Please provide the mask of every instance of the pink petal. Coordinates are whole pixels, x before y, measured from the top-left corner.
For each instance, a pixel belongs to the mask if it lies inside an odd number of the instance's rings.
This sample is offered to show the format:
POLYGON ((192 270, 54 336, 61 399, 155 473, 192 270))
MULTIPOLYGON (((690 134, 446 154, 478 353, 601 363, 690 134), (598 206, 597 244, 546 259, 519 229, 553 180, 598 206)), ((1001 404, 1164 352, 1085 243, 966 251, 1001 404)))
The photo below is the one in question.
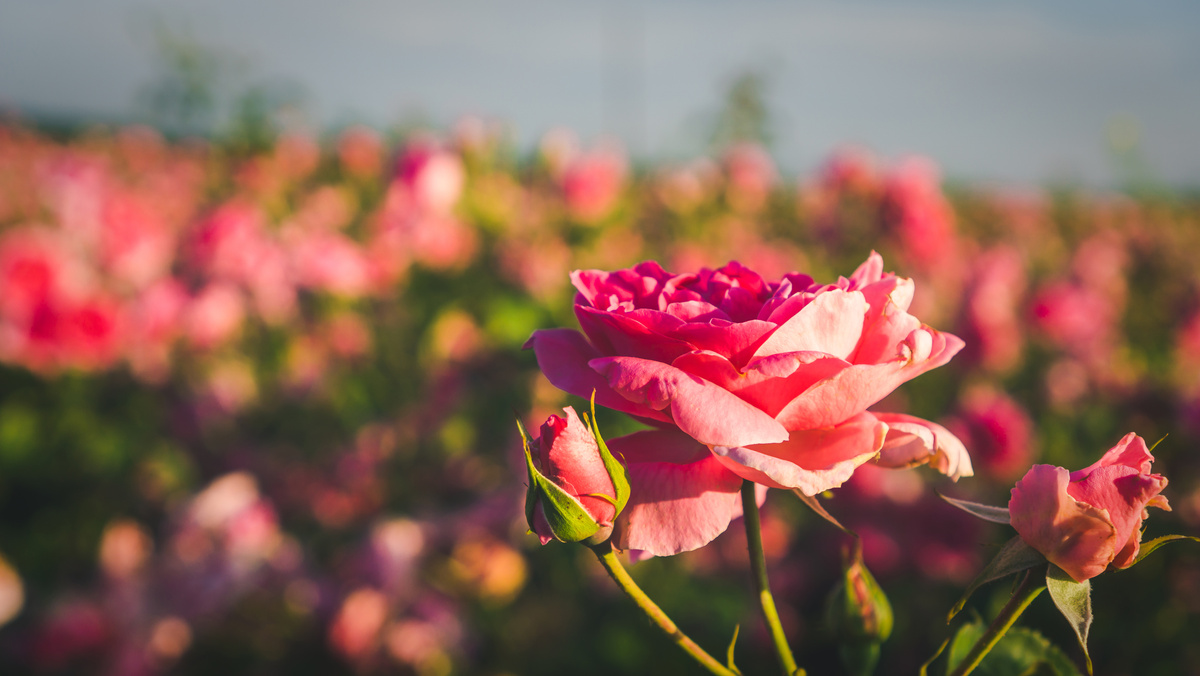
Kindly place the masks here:
POLYGON ((717 319, 702 323, 687 323, 668 332, 668 336, 685 341, 700 350, 710 350, 727 358, 740 366, 748 361, 758 347, 776 327, 775 323, 756 319, 738 323, 730 323, 717 319))
POLYGON ((811 351, 824 352, 844 359, 854 351, 862 334, 864 315, 868 307, 861 292, 833 289, 818 295, 800 311, 778 327, 756 351, 754 356, 759 357, 786 352, 811 351))
POLYGON ((824 429, 793 431, 787 442, 737 448, 714 446, 713 451, 728 469, 747 479, 776 488, 799 488, 810 495, 841 485, 858 466, 875 456, 883 445, 888 427, 869 413, 863 413, 836 427, 824 429))
POLYGON ((776 415, 776 419, 790 430, 829 427, 863 411, 889 394, 901 384, 931 369, 944 364, 963 347, 962 341, 953 335, 923 327, 912 333, 903 345, 903 351, 890 361, 879 364, 855 364, 816 384, 792 400, 776 415))
POLYGON ((883 275, 884 262, 881 255, 873 250, 865 262, 860 265, 850 277, 850 281, 854 282, 856 288, 860 289, 870 284, 880 281, 883 275))
POLYGON ((960 477, 973 475, 973 469, 968 452, 960 440, 943 426, 910 415, 890 413, 874 413, 875 417, 888 424, 888 432, 877 463, 881 466, 891 468, 905 468, 926 464, 956 481, 960 477))
POLYGON ((1113 560, 1120 545, 1114 525, 1105 512, 1087 504, 1075 500, 1068 495, 1069 472, 1063 468, 1050 465, 1035 465, 1012 489, 1009 505, 1011 524, 1026 543, 1043 554, 1050 561, 1061 568, 1077 581, 1084 581, 1101 573, 1113 560))
POLYGON ((657 410, 670 407, 671 418, 679 428, 705 445, 737 445, 780 442, 787 438, 787 431, 770 416, 710 382, 663 363, 629 357, 605 357, 589 361, 589 366, 604 378, 610 387, 635 405, 657 410))
POLYGON ((581 327, 594 346, 603 354, 631 356, 669 362, 676 357, 693 349, 689 344, 653 331, 630 314, 607 312, 581 305, 575 305, 575 312, 581 327))
POLYGON ((569 329, 536 330, 524 347, 533 349, 540 368, 550 382, 560 389, 588 400, 594 391, 598 405, 640 417, 669 422, 669 418, 657 410, 636 404, 612 390, 606 379, 588 366, 588 361, 601 356, 580 333, 569 329))
POLYGON ((859 364, 874 364, 893 358, 897 347, 908 335, 921 327, 920 320, 909 314, 890 296, 883 296, 868 312, 861 340, 849 361, 859 364))
POLYGON ((728 528, 730 521, 741 514, 740 501, 741 479, 725 469, 711 455, 687 465, 663 462, 633 463, 628 465, 632 494, 626 508, 616 521, 614 540, 618 548, 641 551, 643 555, 666 556, 696 549, 709 543, 728 528))
POLYGON ((1131 432, 1124 437, 1111 449, 1106 452, 1099 460, 1088 467, 1071 473, 1071 482, 1079 482, 1096 470, 1102 467, 1117 465, 1131 468, 1140 474, 1149 474, 1151 470, 1151 465, 1154 459, 1142 438, 1135 433, 1131 432))
POLYGON ((633 463, 662 462, 677 464, 689 464, 710 456, 708 448, 675 428, 657 430, 647 430, 608 440, 607 444, 612 452, 622 459, 626 465, 633 463))
POLYGON ((709 351, 697 351, 680 356, 671 364, 677 368, 702 378, 732 392, 742 399, 771 416, 778 414, 788 403, 815 383, 825 379, 850 366, 847 362, 824 353, 812 352, 783 353, 757 359, 740 371, 725 356, 709 351))
MULTIPOLYGON (((1110 520, 1115 528, 1119 551, 1112 563, 1117 568, 1130 566, 1140 547, 1140 531, 1146 507, 1163 489, 1168 483, 1167 479, 1159 475, 1141 474, 1137 469, 1121 464, 1112 464, 1097 468, 1079 482, 1073 481, 1068 485, 1067 492, 1073 498, 1101 510, 1106 510, 1110 520)), ((1155 505, 1169 509, 1164 500, 1155 505)))

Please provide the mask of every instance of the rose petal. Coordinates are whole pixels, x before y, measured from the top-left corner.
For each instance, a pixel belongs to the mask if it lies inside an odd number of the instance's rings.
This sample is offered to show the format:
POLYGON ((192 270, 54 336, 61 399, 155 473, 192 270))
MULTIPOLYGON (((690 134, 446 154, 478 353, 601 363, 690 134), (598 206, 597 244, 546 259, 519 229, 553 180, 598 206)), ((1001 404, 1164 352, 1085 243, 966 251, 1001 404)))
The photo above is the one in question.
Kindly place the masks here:
POLYGON ((890 413, 873 413, 876 417, 888 425, 888 433, 876 464, 890 468, 903 468, 926 464, 956 481, 960 477, 973 475, 973 469, 968 452, 960 440, 943 426, 910 415, 890 413))
POLYGON ((740 372, 725 356, 708 351, 698 351, 679 356, 671 365, 705 379, 731 392, 771 416, 775 416, 792 400, 815 383, 830 377, 839 371, 849 367, 849 363, 826 354, 817 352, 782 353, 755 360, 740 372))
POLYGON ((589 361, 589 366, 604 378, 609 387, 636 405, 659 411, 670 406, 671 418, 679 428, 705 445, 737 445, 778 442, 787 439, 787 431, 770 416, 710 382, 663 363, 628 357, 605 357, 589 361))
POLYGON ((800 311, 778 327, 756 351, 754 356, 759 357, 786 352, 811 351, 824 352, 844 359, 853 352, 862 335, 864 316, 868 306, 861 292, 835 289, 818 295, 800 311))
POLYGON ((709 456, 710 452, 707 447, 675 428, 657 430, 646 430, 609 440, 607 444, 612 452, 620 457, 626 465, 633 463, 660 462, 679 464, 689 464, 709 456))
POLYGON ((606 379, 588 366, 588 361, 600 356, 593 346, 578 332, 568 329, 536 330, 524 347, 533 349, 540 368, 550 382, 558 388, 588 400, 594 391, 597 405, 650 419, 669 422, 669 418, 658 410, 645 406, 636 404, 613 390, 606 379))
POLYGON ((694 349, 689 344, 653 331, 631 314, 607 312, 576 304, 575 312, 581 327, 591 342, 602 354, 631 356, 669 362, 676 357, 694 349))
POLYGON ((816 384, 792 400, 776 415, 776 419, 787 428, 792 430, 833 426, 863 411, 889 394, 901 384, 922 373, 945 363, 962 348, 963 342, 953 335, 922 327, 907 339, 902 353, 890 361, 879 364, 855 364, 816 384))
POLYGON ((793 431, 788 441, 782 443, 735 448, 714 446, 713 451, 728 469, 747 479, 776 488, 799 488, 810 495, 841 485, 858 466, 875 456, 882 447, 888 427, 869 413, 863 413, 836 427, 824 429, 793 431))
POLYGON ((640 551, 642 555, 667 556, 696 549, 709 543, 728 528, 730 521, 741 514, 740 499, 741 479, 721 466, 716 459, 709 455, 688 465, 664 462, 632 463, 628 465, 631 488, 630 499, 625 509, 615 522, 614 541, 619 548, 640 551))
MULTIPOLYGON (((1109 519, 1115 528, 1120 550, 1112 563, 1117 568, 1129 566, 1140 547, 1140 531, 1147 504, 1161 492, 1168 482, 1166 478, 1159 475, 1139 473, 1138 469, 1121 464, 1112 464, 1097 468, 1085 477, 1076 482, 1073 473, 1067 489, 1068 495, 1095 508, 1107 511, 1109 519)), ((1164 499, 1155 505, 1169 509, 1164 499)))

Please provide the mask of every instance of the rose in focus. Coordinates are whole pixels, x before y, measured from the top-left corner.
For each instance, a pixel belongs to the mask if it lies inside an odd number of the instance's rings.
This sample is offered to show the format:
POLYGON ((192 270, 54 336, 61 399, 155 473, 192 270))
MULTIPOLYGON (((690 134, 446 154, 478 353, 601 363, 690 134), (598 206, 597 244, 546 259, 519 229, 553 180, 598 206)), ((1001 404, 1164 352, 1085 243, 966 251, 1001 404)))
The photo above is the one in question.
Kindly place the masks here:
MULTIPOLYGON (((884 272, 882 258, 874 253, 850 277, 820 285, 807 275, 792 272, 773 283, 734 261, 717 270, 674 275, 652 261, 622 271, 574 271, 575 311, 584 334, 568 329, 539 330, 528 340, 544 373, 556 387, 608 407, 634 416, 656 428, 609 442, 628 464, 632 490, 629 508, 616 525, 617 545, 661 556, 700 547, 721 533, 740 512, 737 493, 743 478, 767 487, 799 489, 809 496, 840 485, 863 463, 879 455, 890 433, 887 417, 866 410, 907 380, 947 362, 964 345, 957 337, 931 329, 907 312, 915 291, 913 281, 884 272)), ((911 433, 917 421, 905 416, 905 443, 927 443, 926 453, 910 452, 909 459, 944 457, 949 439, 911 433)))
POLYGON ((1023 540, 1079 582, 1092 578, 1110 566, 1120 569, 1134 565, 1140 546, 1142 520, 1148 517, 1147 507, 1153 506, 1169 511, 1170 507, 1161 492, 1168 482, 1163 476, 1150 473, 1153 457, 1142 438, 1131 432, 1092 466, 1073 472, 1051 465, 1035 465, 1012 489, 1009 507, 1011 523, 1023 540))

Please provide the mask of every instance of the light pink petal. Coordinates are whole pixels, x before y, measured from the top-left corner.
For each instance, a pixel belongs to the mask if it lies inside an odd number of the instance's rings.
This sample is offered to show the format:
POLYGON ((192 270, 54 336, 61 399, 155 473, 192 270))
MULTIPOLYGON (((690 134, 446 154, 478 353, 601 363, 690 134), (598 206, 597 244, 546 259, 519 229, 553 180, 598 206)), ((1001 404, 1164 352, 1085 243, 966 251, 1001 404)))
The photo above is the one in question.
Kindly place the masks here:
POLYGON ((861 292, 833 289, 820 294, 797 313, 778 327, 756 351, 754 356, 759 357, 786 352, 813 351, 824 352, 840 358, 846 358, 853 352, 862 335, 864 316, 868 306, 861 292))
POLYGON ((874 413, 875 417, 888 424, 888 433, 876 464, 890 468, 905 468, 926 464, 956 481, 960 477, 973 475, 973 469, 968 452, 960 440, 943 426, 910 415, 890 413, 874 413))
POLYGON ((565 417, 551 416, 541 428, 537 446, 539 458, 539 468, 544 475, 579 501, 593 518, 602 524, 608 523, 613 517, 614 509, 612 502, 596 496, 603 495, 615 498, 613 483, 601 458, 597 444, 590 430, 579 418, 573 407, 564 407, 565 417))
POLYGON ((591 342, 604 354, 631 356, 669 362, 676 357, 693 349, 689 344, 653 331, 630 314, 612 313, 576 304, 575 312, 581 327, 591 342))
POLYGON ((850 366, 848 362, 820 352, 782 353, 755 360, 740 372, 725 356, 709 351, 697 351, 680 356, 671 365, 709 381, 731 392, 772 417, 799 394, 815 383, 825 379, 850 366))
POLYGON ((696 549, 709 543, 728 528, 730 521, 741 514, 740 499, 741 478, 724 469, 712 455, 688 464, 661 462, 628 464, 631 488, 630 500, 622 514, 617 518, 613 540, 618 548, 640 551, 640 559, 647 555, 666 556, 696 549))
POLYGON ((854 283, 855 287, 860 289, 870 284, 881 281, 883 275, 884 263, 881 255, 874 251, 872 251, 867 260, 858 267, 850 277, 850 281, 854 283))
POLYGON ((882 446, 888 427, 871 414, 864 413, 837 427, 826 429, 794 431, 786 443, 731 448, 714 445, 713 452, 728 469, 747 479, 775 488, 798 488, 810 495, 838 486, 851 476, 855 468, 875 456, 882 446))
POLYGON ((776 419, 790 430, 826 427, 831 427, 863 411, 889 394, 899 385, 931 369, 944 364, 963 347, 962 341, 953 335, 923 327, 911 334, 902 345, 902 352, 890 361, 875 365, 855 364, 816 384, 795 398, 776 415, 776 419))
POLYGON ((878 308, 873 305, 868 313, 861 340, 849 361, 859 364, 876 364, 890 359, 895 356, 897 348, 904 339, 914 331, 919 329, 921 325, 917 318, 909 314, 889 296, 884 296, 878 303, 878 308))
POLYGON ((589 361, 589 366, 604 378, 611 389, 637 405, 659 410, 669 407, 671 418, 679 428, 705 445, 738 445, 779 442, 787 438, 787 431, 770 416, 717 385, 664 363, 628 357, 605 357, 589 361))
POLYGON ((1118 547, 1124 544, 1118 541, 1116 529, 1105 511, 1075 500, 1068 495, 1069 472, 1063 468, 1050 465, 1036 465, 1012 488, 1009 506, 1011 523, 1024 541, 1066 572, 1074 579, 1081 582, 1099 574, 1113 561, 1118 547))
POLYGON ((655 420, 669 422, 669 418, 658 410, 635 403, 612 390, 606 379, 588 366, 588 361, 601 356, 580 333, 569 329, 536 330, 524 347, 533 349, 541 370, 553 385, 567 392, 589 400, 594 390, 597 405, 638 416, 655 420))
POLYGON ((675 428, 639 431, 625 436, 607 440, 607 447, 627 465, 633 463, 660 462, 679 464, 693 463, 710 455, 708 448, 675 428))

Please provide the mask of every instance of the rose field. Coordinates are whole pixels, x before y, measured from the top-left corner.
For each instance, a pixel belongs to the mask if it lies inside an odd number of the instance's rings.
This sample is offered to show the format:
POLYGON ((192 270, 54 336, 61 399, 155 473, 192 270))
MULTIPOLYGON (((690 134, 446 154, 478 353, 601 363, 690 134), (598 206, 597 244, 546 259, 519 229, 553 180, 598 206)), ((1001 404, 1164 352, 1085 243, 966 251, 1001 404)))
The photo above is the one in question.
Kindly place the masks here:
POLYGON ((471 117, 448 129, 388 134, 357 126, 324 137, 288 132, 257 143, 168 136, 146 126, 100 127, 62 134, 9 120, 0 129, 0 673, 27 674, 720 674, 1200 674, 1200 531, 1200 197, 1150 184, 1108 191, 1064 185, 1017 188, 944 182, 935 160, 833 148, 819 170, 787 176, 762 146, 739 142, 687 163, 632 163, 616 142, 583 143, 568 130, 548 132, 532 152, 519 150, 498 123, 471 117))

